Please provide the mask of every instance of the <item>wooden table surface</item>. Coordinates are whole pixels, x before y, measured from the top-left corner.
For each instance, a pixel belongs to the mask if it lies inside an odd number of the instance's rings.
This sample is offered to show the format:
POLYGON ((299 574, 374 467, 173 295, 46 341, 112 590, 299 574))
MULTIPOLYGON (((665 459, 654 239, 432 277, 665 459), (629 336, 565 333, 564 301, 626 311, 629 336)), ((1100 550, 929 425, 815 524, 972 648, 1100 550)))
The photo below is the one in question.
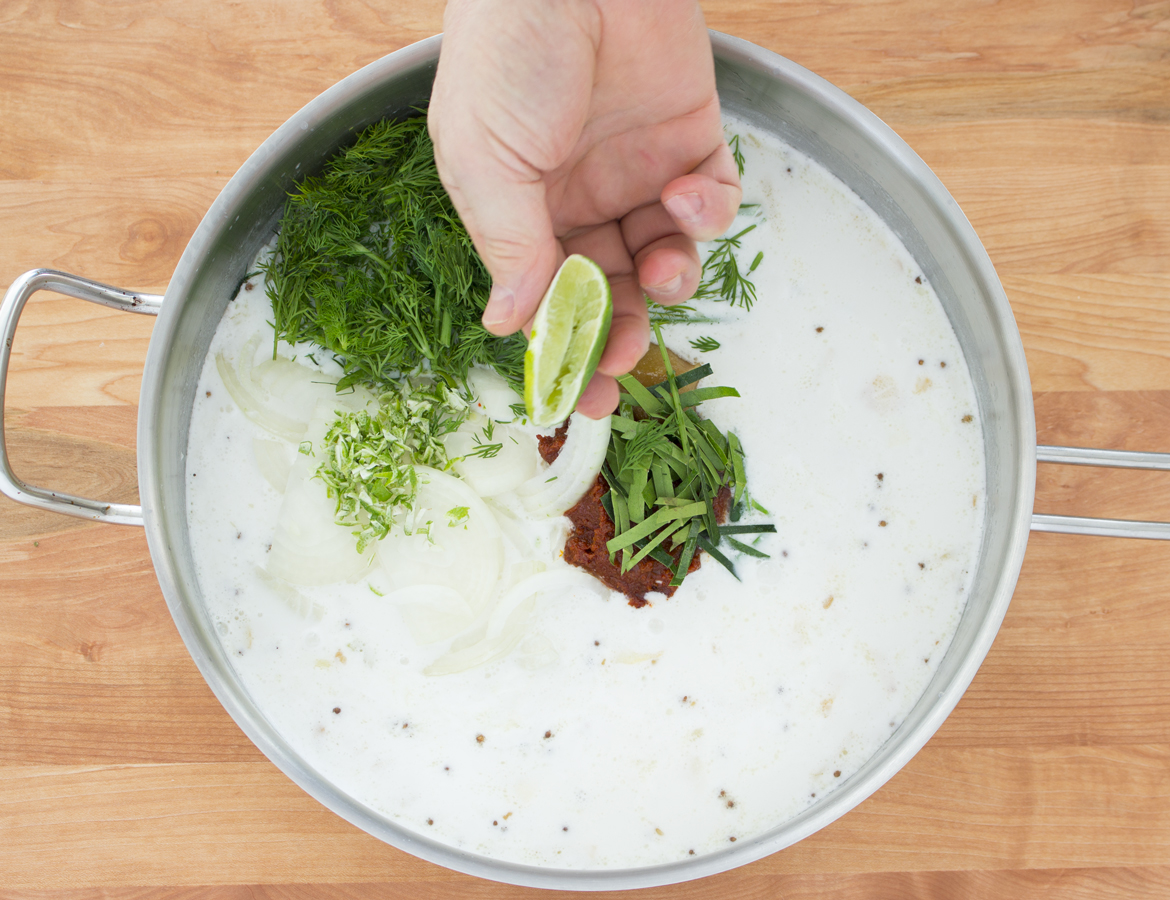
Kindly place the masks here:
MULTIPOLYGON (((934 168, 974 224, 1003 280, 1027 348, 1041 442, 1170 451, 1170 2, 1136 0, 874 0, 854 4, 715 0, 705 4, 709 25, 781 53, 826 77, 877 112, 934 168)), ((266 760, 218 705, 184 649, 159 591, 142 531, 38 513, 0 497, 0 898, 507 897, 537 894, 445 871, 382 844, 317 805, 266 760)), ((1015 598, 991 652, 956 710, 926 747, 879 792, 841 820, 785 851, 722 876, 645 892, 644 897, 1136 898, 1170 896, 1170 544, 1038 534, 1031 538, 1015 598)), ((286 117, 343 76, 392 50, 441 30, 441 3, 399 0, 267 0, 0 0, 0 288, 25 269, 48 265, 128 288, 161 292, 200 218, 237 167, 286 117)), ((45 294, 30 302, 16 339, 7 399, 8 446, 17 472, 33 483, 107 499, 135 501, 135 408, 152 321, 45 294)), ((1044 467, 1039 477, 1037 511, 1170 518, 1170 475, 1044 467)))

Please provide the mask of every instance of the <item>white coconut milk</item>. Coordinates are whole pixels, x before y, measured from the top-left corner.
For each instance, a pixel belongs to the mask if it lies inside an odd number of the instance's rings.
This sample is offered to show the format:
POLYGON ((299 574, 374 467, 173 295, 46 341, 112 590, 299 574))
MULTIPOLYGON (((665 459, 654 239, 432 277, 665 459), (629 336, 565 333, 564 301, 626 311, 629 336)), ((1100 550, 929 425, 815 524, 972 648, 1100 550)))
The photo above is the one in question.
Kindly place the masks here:
MULTIPOLYGON (((873 755, 916 703, 946 650, 965 604, 980 541, 984 496, 983 440, 970 375, 942 307, 914 260, 875 214, 824 169, 771 138, 741 130, 746 157, 745 202, 760 202, 759 226, 743 239, 742 261, 765 252, 754 277, 759 297, 751 312, 713 306, 721 322, 668 328, 667 344, 714 369, 712 384, 734 385, 743 397, 707 402, 702 411, 743 441, 751 492, 778 529, 756 543, 771 559, 737 558, 741 583, 710 559, 669 599, 635 610, 621 596, 581 587, 538 598, 519 646, 501 660, 447 676, 423 674, 451 643, 416 644, 399 606, 380 596, 377 569, 350 583, 281 592, 261 575, 282 497, 258 472, 254 442, 271 437, 233 404, 212 359, 216 350, 232 356, 257 332, 271 346, 270 309, 258 278, 228 306, 199 385, 192 419, 187 478, 191 538, 203 597, 244 686, 278 731, 326 780, 406 828, 454 847, 508 861, 565 868, 646 866, 710 853, 779 825, 843 783, 873 755), (721 342, 712 353, 691 352, 688 341, 704 334, 721 342)), ((528 533, 554 545, 564 532, 547 525, 528 533)), ((536 549, 555 566, 556 545, 536 549)))

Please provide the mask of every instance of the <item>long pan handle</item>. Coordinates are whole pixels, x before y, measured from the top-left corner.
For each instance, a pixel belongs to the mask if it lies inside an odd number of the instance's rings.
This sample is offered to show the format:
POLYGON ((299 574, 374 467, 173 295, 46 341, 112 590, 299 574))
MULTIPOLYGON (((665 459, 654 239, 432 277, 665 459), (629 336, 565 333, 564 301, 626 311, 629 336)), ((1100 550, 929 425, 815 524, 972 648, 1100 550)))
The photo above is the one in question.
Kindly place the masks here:
POLYGON ((7 373, 17 323, 27 301, 37 290, 51 290, 64 295, 127 311, 155 315, 160 311, 163 299, 161 295, 129 292, 66 273, 47 269, 34 269, 18 277, 12 284, 0 305, 0 492, 23 504, 72 516, 115 524, 144 525, 141 505, 108 503, 54 491, 26 484, 15 475, 9 462, 4 436, 3 413, 7 373))
MULTIPOLYGON (((1031 523, 1031 531, 1149 539, 1170 540, 1170 523, 1160 522, 1034 514, 1031 523)), ((1046 446, 1037 446, 1037 462, 1170 471, 1170 453, 1108 450, 1088 448, 1046 446)))

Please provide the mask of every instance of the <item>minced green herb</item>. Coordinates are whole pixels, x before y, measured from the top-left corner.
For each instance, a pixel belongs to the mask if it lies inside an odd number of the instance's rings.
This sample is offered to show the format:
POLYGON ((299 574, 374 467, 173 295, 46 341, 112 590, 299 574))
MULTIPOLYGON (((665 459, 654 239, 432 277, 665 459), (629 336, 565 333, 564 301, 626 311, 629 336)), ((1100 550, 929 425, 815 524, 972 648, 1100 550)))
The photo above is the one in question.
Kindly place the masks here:
MULTIPOLYGON (((316 477, 324 482, 330 498, 336 500, 336 522, 353 530, 360 553, 373 541, 387 536, 401 513, 412 509, 418 486, 415 464, 446 471, 452 464, 441 438, 456 430, 471 413, 465 398, 442 383, 416 384, 404 378, 380 397, 377 413, 364 411, 339 413, 323 439, 316 477)), ((427 525, 415 530, 426 531, 427 525)))
POLYGON ((331 352, 346 371, 338 390, 358 382, 388 389, 404 373, 425 367, 451 385, 461 384, 473 362, 491 365, 513 384, 522 384, 525 341, 520 333, 499 339, 485 330, 480 321, 492 281, 439 180, 424 115, 404 120, 379 122, 362 131, 353 145, 336 156, 320 175, 305 178, 287 201, 273 257, 265 266, 277 340, 315 342, 331 352))

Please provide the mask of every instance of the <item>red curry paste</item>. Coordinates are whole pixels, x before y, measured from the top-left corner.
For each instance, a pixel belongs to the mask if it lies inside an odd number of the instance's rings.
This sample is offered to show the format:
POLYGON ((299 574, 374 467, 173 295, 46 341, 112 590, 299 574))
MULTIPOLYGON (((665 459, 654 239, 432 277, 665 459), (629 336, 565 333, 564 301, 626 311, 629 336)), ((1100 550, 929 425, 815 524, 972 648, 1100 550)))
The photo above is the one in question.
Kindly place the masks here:
MULTIPOLYGON (((674 573, 655 559, 646 557, 623 575, 618 564, 611 562, 606 543, 614 537, 615 527, 600 500, 609 489, 602 475, 598 475, 597 480, 576 505, 564 513, 575 525, 565 544, 564 560, 586 570, 611 588, 626 594, 630 606, 638 608, 648 605, 645 595, 650 592, 659 592, 669 598, 677 590, 670 583, 674 573)), ((545 462, 550 464, 556 459, 565 442, 568 426, 566 422, 552 436, 538 436, 539 451, 545 462)), ((716 497, 716 516, 719 521, 725 521, 730 503, 730 492, 725 486, 716 497)), ((700 553, 696 551, 688 568, 688 574, 700 568, 700 553)), ((682 548, 677 546, 670 554, 677 560, 682 548)))

